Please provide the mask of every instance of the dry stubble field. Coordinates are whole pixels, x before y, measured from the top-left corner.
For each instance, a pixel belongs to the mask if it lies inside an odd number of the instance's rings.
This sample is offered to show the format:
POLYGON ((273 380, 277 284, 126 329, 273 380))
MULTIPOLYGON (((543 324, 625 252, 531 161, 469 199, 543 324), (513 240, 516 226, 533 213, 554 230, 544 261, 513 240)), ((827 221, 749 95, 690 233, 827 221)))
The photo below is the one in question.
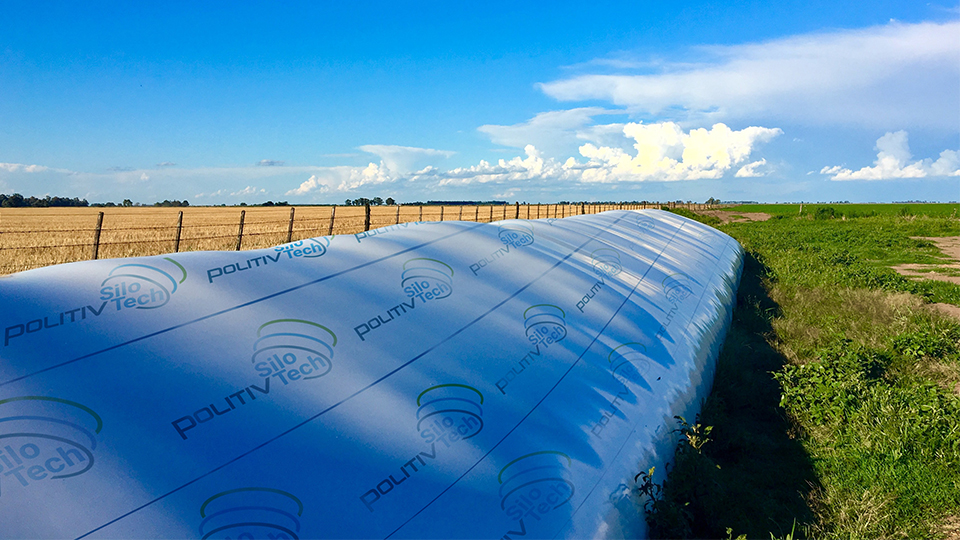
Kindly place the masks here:
MULTIPOLYGON (((218 250, 234 250, 236 246, 241 211, 246 211, 241 249, 256 249, 274 246, 287 242, 291 207, 111 207, 104 208, 0 208, 0 275, 56 264, 93 258, 95 231, 99 212, 104 212, 98 258, 105 259, 170 253, 174 251, 179 211, 184 211, 179 251, 218 250)), ((513 205, 501 206, 383 206, 371 208, 371 229, 413 221, 460 220, 486 222, 514 217, 518 210, 513 205)), ((365 208, 357 206, 305 206, 296 208, 291 240, 330 235, 331 216, 335 213, 332 234, 351 234, 365 230, 365 208)), ((519 218, 565 217, 581 212, 580 206, 524 205, 519 208, 519 218)), ((617 208, 612 205, 587 205, 583 211, 591 213, 617 208)))

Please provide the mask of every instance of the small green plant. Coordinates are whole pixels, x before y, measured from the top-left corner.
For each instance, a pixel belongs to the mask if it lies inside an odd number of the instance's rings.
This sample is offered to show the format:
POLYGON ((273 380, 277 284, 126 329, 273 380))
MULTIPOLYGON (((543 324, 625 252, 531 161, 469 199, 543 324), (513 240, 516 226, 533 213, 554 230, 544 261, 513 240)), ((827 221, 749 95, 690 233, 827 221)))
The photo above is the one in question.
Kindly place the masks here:
POLYGON ((836 216, 836 211, 833 207, 827 206, 823 206, 817 208, 814 214, 814 219, 817 220, 834 219, 836 216))

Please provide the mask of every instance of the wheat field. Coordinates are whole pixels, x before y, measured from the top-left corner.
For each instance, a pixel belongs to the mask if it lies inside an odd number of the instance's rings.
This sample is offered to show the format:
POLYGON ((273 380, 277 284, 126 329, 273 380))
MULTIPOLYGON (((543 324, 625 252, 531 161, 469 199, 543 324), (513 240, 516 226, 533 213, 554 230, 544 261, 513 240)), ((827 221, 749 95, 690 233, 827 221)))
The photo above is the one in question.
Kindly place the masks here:
MULTIPOLYGON (((95 238, 99 212, 104 213, 96 256, 100 259, 152 255, 184 251, 236 249, 241 212, 245 212, 240 250, 270 247, 293 240, 333 234, 353 234, 365 230, 365 208, 360 206, 295 206, 292 233, 290 229, 291 207, 212 207, 0 208, 0 275, 56 264, 93 259, 95 238), (183 214, 179 246, 176 246, 177 226, 181 210, 183 214)), ((432 206, 371 206, 370 229, 406 222, 452 220, 487 222, 516 217, 523 219, 563 217, 584 213, 594 213, 617 208, 640 208, 654 205, 548 205, 432 206)))

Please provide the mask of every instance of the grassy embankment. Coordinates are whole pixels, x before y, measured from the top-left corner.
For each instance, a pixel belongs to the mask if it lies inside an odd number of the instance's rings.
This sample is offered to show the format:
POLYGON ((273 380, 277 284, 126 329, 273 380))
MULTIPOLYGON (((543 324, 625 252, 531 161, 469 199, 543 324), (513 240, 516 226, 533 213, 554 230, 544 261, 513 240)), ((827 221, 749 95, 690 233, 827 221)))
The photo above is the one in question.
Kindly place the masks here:
POLYGON ((956 205, 913 205, 909 213, 888 206, 838 205, 829 219, 829 209, 798 218, 798 204, 791 213, 780 206, 733 209, 774 214, 770 221, 718 226, 741 242, 748 253, 733 324, 720 358, 714 388, 699 419, 683 431, 691 444, 681 443, 673 469, 659 498, 648 503, 648 519, 656 536, 710 538, 744 535, 750 538, 787 537, 846 538, 944 537, 944 524, 960 517, 960 324, 928 309, 924 302, 960 303, 960 286, 948 283, 908 280, 886 267, 903 262, 943 262, 932 243, 909 238, 960 235, 956 205))

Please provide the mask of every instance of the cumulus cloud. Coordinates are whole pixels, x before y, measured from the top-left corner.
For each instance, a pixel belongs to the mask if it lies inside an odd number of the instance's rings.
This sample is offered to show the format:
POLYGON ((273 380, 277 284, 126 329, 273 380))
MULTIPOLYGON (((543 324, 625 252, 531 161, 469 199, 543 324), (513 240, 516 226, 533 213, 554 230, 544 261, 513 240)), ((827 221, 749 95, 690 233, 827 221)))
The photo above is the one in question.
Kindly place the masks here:
MULTIPOLYGON (((634 140, 635 155, 618 148, 602 147, 587 144, 580 147, 580 153, 589 160, 587 164, 596 166, 582 170, 582 180, 586 182, 648 181, 669 181, 719 178, 732 167, 746 161, 756 145, 768 141, 783 132, 777 128, 751 127, 736 131, 721 123, 716 124, 708 130, 704 128, 694 129, 685 133, 679 125, 672 121, 653 124, 629 123, 623 129, 623 134, 634 140)), ((571 168, 577 164, 571 159, 564 165, 571 168)))
POLYGON ((884 127, 911 125, 955 129, 960 109, 960 87, 956 83, 960 74, 960 22, 905 24, 893 22, 885 26, 802 35, 759 43, 699 48, 694 51, 699 63, 665 63, 658 73, 630 73, 629 66, 620 61, 620 73, 588 73, 592 66, 586 64, 584 73, 539 85, 546 94, 561 101, 605 100, 637 112, 683 116, 709 114, 722 118, 768 118, 785 119, 809 125, 848 124, 884 127))
POLYGON ((340 167, 318 168, 318 172, 313 174, 296 188, 286 192, 286 195, 305 195, 309 193, 322 193, 332 191, 338 191, 342 192, 354 190, 367 185, 374 185, 397 181, 405 177, 394 173, 381 162, 380 164, 370 163, 364 167, 340 167))
POLYGON ((167 161, 162 162, 158 163, 155 165, 159 168, 176 166, 176 163, 167 161))
POLYGON ((912 157, 909 148, 907 131, 888 132, 877 140, 876 147, 878 153, 873 167, 864 167, 856 171, 838 166, 829 166, 822 169, 820 174, 831 175, 830 180, 884 180, 891 179, 954 176, 960 176, 960 153, 953 150, 944 150, 936 161, 928 158, 909 163, 912 157))
POLYGON ((241 196, 254 195, 260 193, 266 193, 265 189, 258 189, 253 186, 248 186, 243 189, 236 192, 229 194, 232 196, 241 196))
POLYGON ((441 159, 445 159, 454 156, 455 152, 435 149, 390 145, 365 145, 358 148, 363 151, 379 156, 381 160, 381 166, 394 173, 404 174, 423 167, 428 164, 432 164, 441 159))
POLYGON ((38 165, 29 165, 14 163, 0 163, 0 170, 4 170, 11 173, 20 172, 32 173, 39 172, 43 172, 49 170, 49 167, 38 165))
POLYGON ((761 160, 753 162, 743 166, 736 172, 735 177, 746 178, 759 177, 764 176, 768 173, 757 169, 767 164, 765 159, 761 159, 761 160))
MULTIPOLYGON (((633 141, 633 152, 614 146, 598 146, 590 143, 580 146, 580 154, 586 161, 571 157, 562 162, 542 155, 536 147, 528 144, 524 149, 524 155, 508 159, 501 159, 494 163, 482 160, 477 165, 444 171, 432 167, 419 171, 410 177, 410 181, 432 181, 439 187, 477 183, 510 184, 535 182, 554 185, 559 182, 576 183, 606 183, 691 180, 720 178, 733 167, 746 162, 756 146, 779 135, 782 131, 776 128, 750 127, 736 131, 723 124, 716 124, 708 130, 703 128, 685 131, 675 122, 664 122, 652 124, 628 123, 621 128, 621 137, 633 141)), ((758 168, 766 164, 765 159, 746 165, 746 171, 759 176, 758 168)))
POLYGON ((264 159, 257 163, 257 166, 271 167, 278 166, 282 166, 286 163, 284 161, 264 159))

